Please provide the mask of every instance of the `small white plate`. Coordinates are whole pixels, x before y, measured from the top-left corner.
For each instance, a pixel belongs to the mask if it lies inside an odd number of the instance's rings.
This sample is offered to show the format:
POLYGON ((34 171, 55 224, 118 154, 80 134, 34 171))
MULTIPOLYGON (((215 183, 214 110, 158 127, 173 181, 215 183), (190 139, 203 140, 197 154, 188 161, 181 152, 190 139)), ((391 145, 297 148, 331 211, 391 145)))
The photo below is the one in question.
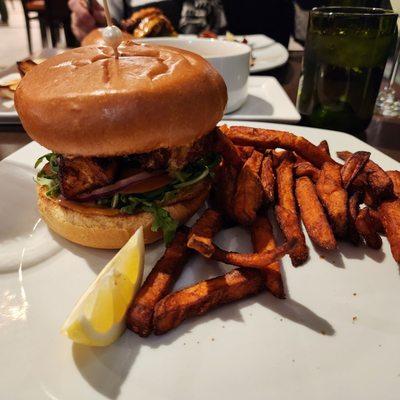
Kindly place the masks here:
MULTIPOLYGON (((14 103, 12 99, 0 97, 0 124, 13 124, 20 123, 18 115, 14 107, 14 103)), ((7 84, 9 82, 20 78, 19 73, 11 73, 0 78, 0 84, 3 85, 7 84)))
POLYGON ((289 55, 288 50, 283 45, 267 36, 260 34, 254 34, 256 35, 235 36, 237 40, 241 41, 244 37, 248 41, 248 45, 253 49, 252 54, 254 58, 254 64, 250 68, 250 72, 255 73, 270 70, 285 64, 287 62, 289 55))
MULTIPOLYGON (((254 65, 250 67, 250 72, 255 73, 270 70, 285 64, 288 60, 289 54, 288 50, 283 45, 267 36, 262 34, 256 34, 252 35, 235 35, 235 39, 241 42, 244 38, 248 41, 248 45, 252 48, 253 52, 252 53, 254 58, 254 65)), ((177 37, 185 38, 198 37, 195 35, 188 35, 182 34, 177 37)), ((226 39, 226 35, 220 35, 218 38, 222 40, 226 39)))
POLYGON ((278 81, 273 77, 249 76, 248 89, 249 94, 247 99, 243 106, 238 110, 224 116, 223 119, 228 120, 268 121, 295 123, 299 122, 301 117, 296 108, 278 81))

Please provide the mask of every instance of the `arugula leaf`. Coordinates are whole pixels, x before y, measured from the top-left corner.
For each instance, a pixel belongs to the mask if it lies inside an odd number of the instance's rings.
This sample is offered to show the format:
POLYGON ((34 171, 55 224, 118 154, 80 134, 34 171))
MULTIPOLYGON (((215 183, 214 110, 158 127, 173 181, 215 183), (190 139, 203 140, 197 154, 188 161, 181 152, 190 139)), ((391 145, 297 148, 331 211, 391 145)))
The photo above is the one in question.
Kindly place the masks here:
POLYGON ((42 156, 37 159, 34 165, 34 168, 36 168, 45 160, 49 161, 51 156, 54 153, 48 153, 42 156))
POLYGON ((46 196, 53 197, 57 196, 60 192, 60 186, 58 178, 58 172, 59 168, 58 161, 58 154, 54 153, 48 153, 38 158, 35 164, 35 168, 39 167, 39 165, 45 160, 49 162, 50 168, 50 173, 48 173, 43 169, 39 171, 37 175, 34 179, 36 183, 42 186, 46 186, 47 188, 46 196))
POLYGON ((153 214, 154 220, 151 230, 155 232, 161 229, 163 233, 164 242, 168 245, 173 239, 175 235, 176 230, 178 226, 178 222, 171 217, 170 213, 161 207, 153 203, 151 206, 146 206, 145 209, 153 214))
POLYGON ((206 177, 210 172, 208 168, 206 168, 201 174, 197 176, 190 180, 176 184, 173 186, 178 189, 189 186, 194 184, 200 181, 206 177))
POLYGON ((115 209, 116 208, 117 208, 119 200, 119 194, 117 193, 115 193, 112 199, 111 204, 111 208, 115 209))
POLYGON ((34 181, 38 184, 42 186, 46 186, 47 188, 46 196, 57 196, 60 192, 60 188, 59 184, 57 180, 39 173, 35 179, 34 177, 34 181))

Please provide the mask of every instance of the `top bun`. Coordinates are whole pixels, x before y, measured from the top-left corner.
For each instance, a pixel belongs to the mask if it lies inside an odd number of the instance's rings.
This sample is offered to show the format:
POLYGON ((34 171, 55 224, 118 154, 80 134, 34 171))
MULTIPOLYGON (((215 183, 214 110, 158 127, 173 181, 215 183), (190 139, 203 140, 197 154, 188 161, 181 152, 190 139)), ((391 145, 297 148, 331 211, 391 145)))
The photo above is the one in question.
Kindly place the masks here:
MULTIPOLYGON (((92 30, 89 34, 85 36, 81 43, 82 46, 94 45, 101 46, 105 46, 106 44, 104 40, 102 34, 102 30, 103 32, 104 28, 97 28, 92 30)), ((122 32, 122 40, 125 41, 133 39, 133 35, 130 34, 126 32, 122 32)))
POLYGON ((187 146, 212 130, 223 115, 227 99, 226 85, 216 70, 200 56, 190 52, 170 47, 154 46, 125 42, 119 48, 120 58, 116 60, 110 47, 100 46, 87 46, 67 51, 43 62, 26 74, 19 84, 15 94, 15 106, 24 127, 30 137, 49 149, 62 154, 88 156, 113 156, 147 152, 160 148, 187 146))

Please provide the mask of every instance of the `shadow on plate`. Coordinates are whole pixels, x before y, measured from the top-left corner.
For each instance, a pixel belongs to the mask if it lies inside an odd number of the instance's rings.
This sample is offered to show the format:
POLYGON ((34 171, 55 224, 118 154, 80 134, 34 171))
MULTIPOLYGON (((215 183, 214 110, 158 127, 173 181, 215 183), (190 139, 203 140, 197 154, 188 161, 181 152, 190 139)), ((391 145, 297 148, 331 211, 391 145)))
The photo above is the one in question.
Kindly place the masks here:
POLYGON ((234 115, 258 115, 269 116, 273 115, 274 110, 272 104, 265 100, 259 97, 249 94, 247 99, 243 106, 238 110, 231 114, 234 115))
POLYGON ((82 376, 88 383, 94 389, 109 399, 117 399, 120 393, 121 387, 125 380, 140 350, 141 344, 145 340, 135 335, 129 335, 125 334, 116 342, 112 345, 107 347, 91 347, 75 344, 72 347, 72 354, 75 364, 82 376))

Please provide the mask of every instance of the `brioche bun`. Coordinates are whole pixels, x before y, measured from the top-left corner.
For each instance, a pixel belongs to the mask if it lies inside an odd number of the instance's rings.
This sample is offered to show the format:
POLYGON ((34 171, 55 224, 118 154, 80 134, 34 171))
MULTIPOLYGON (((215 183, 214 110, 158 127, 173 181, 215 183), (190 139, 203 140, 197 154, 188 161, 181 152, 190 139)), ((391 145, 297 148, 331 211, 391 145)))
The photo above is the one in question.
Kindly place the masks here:
MULTIPOLYGON (((152 232, 151 227, 154 220, 153 215, 149 212, 142 212, 132 215, 122 215, 114 216, 86 214, 63 206, 56 199, 46 196, 46 188, 42 186, 37 186, 38 198, 38 209, 43 219, 52 230, 69 241, 88 247, 106 249, 118 249, 122 247, 139 227, 143 225, 144 240, 146 244, 152 243, 162 238, 162 231, 152 232)), ((203 204, 208 195, 209 190, 203 190, 201 194, 197 193, 193 198, 167 206, 163 207, 177 221, 182 224, 186 222, 203 204)))
POLYGON ((88 46, 70 50, 46 60, 27 73, 21 81, 15 93, 15 106, 24 128, 32 139, 54 152, 71 155, 104 157, 148 152, 155 149, 188 146, 212 130, 223 115, 227 99, 226 85, 216 70, 200 56, 190 52, 170 47, 154 46, 125 42, 119 48, 120 58, 116 60, 110 47, 88 46))
MULTIPOLYGON (((89 34, 85 36, 81 43, 82 46, 94 45, 101 46, 105 46, 106 44, 103 38, 102 33, 102 32, 104 28, 97 28, 92 30, 89 34)), ((126 32, 122 32, 122 40, 125 41, 133 39, 133 35, 130 34, 126 32)))

